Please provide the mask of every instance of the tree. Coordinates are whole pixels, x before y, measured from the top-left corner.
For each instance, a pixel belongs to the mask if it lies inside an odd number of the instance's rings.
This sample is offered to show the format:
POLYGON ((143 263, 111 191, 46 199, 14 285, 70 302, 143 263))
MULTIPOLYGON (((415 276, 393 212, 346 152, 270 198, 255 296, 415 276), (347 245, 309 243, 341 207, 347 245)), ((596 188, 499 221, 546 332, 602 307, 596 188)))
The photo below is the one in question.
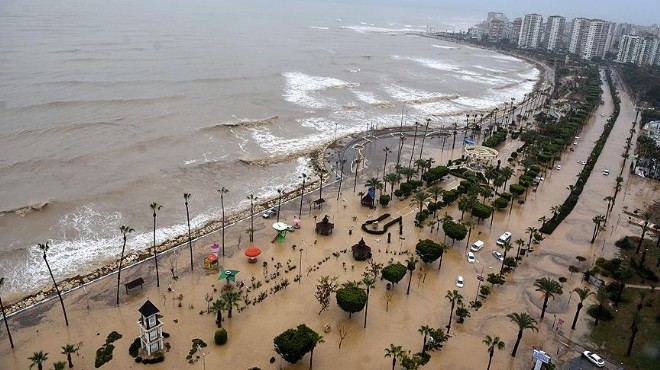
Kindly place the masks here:
POLYGON ((559 282, 553 279, 547 278, 542 278, 535 281, 534 286, 537 287, 536 291, 541 292, 544 299, 540 319, 543 320, 545 312, 547 308, 547 304, 550 297, 554 299, 554 295, 557 294, 561 295, 563 292, 561 286, 559 282))
POLYGON ((526 229, 526 233, 530 234, 529 235, 529 239, 527 244, 527 248, 528 250, 531 246, 532 239, 534 235, 538 232, 538 229, 532 226, 531 226, 526 229))
POLYGON ((68 368, 73 368, 73 364, 72 362, 71 355, 78 352, 79 348, 79 346, 71 344, 65 344, 67 345, 61 347, 62 349, 62 354, 66 355, 68 363, 68 368))
POLYGON ((464 227, 466 227, 468 230, 466 241, 466 251, 469 245, 472 229, 475 225, 471 220, 467 220, 462 223, 464 227))
POLYGON ((507 315, 513 323, 517 324, 518 328, 517 340, 516 340, 511 356, 514 357, 516 356, 517 350, 523 335, 523 331, 526 329, 530 329, 534 331, 538 331, 537 322, 529 314, 525 312, 519 313, 512 313, 507 315))
POLYGON ((37 351, 39 352, 34 352, 32 356, 27 358, 33 363, 31 363, 29 368, 32 369, 35 365, 37 366, 37 370, 43 370, 43 364, 48 358, 48 352, 44 353, 43 351, 37 351))
POLYGON ((352 315, 352 313, 359 312, 365 307, 367 299, 367 295, 366 291, 358 286, 357 283, 344 283, 341 287, 336 290, 336 302, 341 309, 349 313, 349 319, 352 315))
POLYGON ((639 326, 640 322, 641 324, 642 317, 639 311, 636 311, 633 315, 633 319, 630 329, 631 327, 631 335, 628 346, 626 354, 628 356, 630 356, 635 339, 636 336, 638 332, 639 326))
POLYGON ((278 188, 277 190, 278 196, 278 203, 277 216, 276 222, 279 222, 280 220, 280 213, 282 198, 283 194, 283 190, 282 188, 278 188))
POLYGON ((190 218, 189 213, 189 205, 188 201, 192 194, 188 193, 184 193, 184 197, 186 212, 187 223, 188 229, 188 237, 190 256, 191 272, 194 268, 193 259, 192 242, 191 235, 190 218))
POLYGON ((601 285, 596 292, 596 299, 598 303, 595 320, 594 322, 594 326, 598 326, 599 321, 602 313, 604 303, 608 296, 608 294, 605 287, 601 285))
POLYGON ((423 340, 422 353, 426 353, 426 346, 427 338, 430 333, 432 329, 432 328, 427 325, 422 325, 418 330, 419 333, 423 335, 423 340))
POLYGON ((584 300, 590 296, 596 294, 593 292, 588 288, 575 288, 573 291, 577 293, 579 300, 574 318, 571 328, 573 330, 575 330, 576 323, 578 319, 579 315, 580 312, 583 307, 583 304, 584 300))
MULTIPOLYGON (((14 349, 14 345, 10 330, 9 328, 7 319, 1 297, 0 298, 0 307, 7 332, 10 343, 11 348, 14 349)), ((0 281, 0 291, 3 286, 4 286, 5 278, 1 276, 0 281)))
POLYGON ((489 273, 487 276, 486 280, 489 284, 490 282, 493 287, 495 284, 500 285, 504 284, 505 281, 503 276, 501 274, 489 273))
POLYGON ((383 268, 381 274, 382 278, 393 284, 397 284, 403 278, 407 272, 407 268, 399 262, 391 264, 383 268))
POLYGON ((429 194, 423 191, 417 191, 412 197, 410 203, 411 206, 417 206, 419 207, 419 212, 421 215, 424 205, 426 205, 431 198, 429 194))
POLYGON ((462 302, 461 303, 457 308, 455 312, 456 315, 458 319, 457 320, 458 323, 462 323, 464 322, 466 317, 470 317, 471 315, 469 311, 462 302))
POLYGON ((500 175, 503 181, 503 188, 507 189, 506 188, 506 185, 509 179, 513 176, 514 172, 514 170, 510 167, 507 166, 500 169, 500 175))
POLYGON ((406 266, 409 273, 409 283, 408 285, 406 294, 409 295, 411 283, 412 275, 416 267, 416 263, 418 262, 418 259, 413 256, 410 256, 406 261, 406 266))
POLYGON ((220 187, 222 188, 217 190, 220 194, 221 200, 222 223, 222 252, 223 258, 225 255, 225 217, 224 198, 224 194, 228 193, 230 191, 224 187, 220 187))
POLYGON ((311 344, 312 342, 310 353, 310 369, 314 368, 313 367, 313 355, 315 347, 319 344, 324 343, 324 337, 320 335, 316 332, 306 327, 308 332, 308 334, 311 338, 311 344))
POLYGON ((477 200, 476 196, 469 194, 464 194, 460 195, 457 201, 458 204, 458 208, 461 212, 461 220, 462 220, 466 211, 470 211, 477 202, 477 200))
POLYGON ((341 322, 337 322, 336 327, 337 334, 339 335, 340 339, 338 347, 338 349, 340 349, 344 339, 350 333, 350 329, 343 323, 341 322))
POLYGON ((250 206, 251 222, 251 226, 250 228, 251 232, 249 232, 249 237, 250 243, 254 243, 253 233, 254 235, 254 202, 260 199, 252 194, 251 194, 246 198, 250 200, 250 206))
POLYGON ((443 243, 439 243, 441 250, 439 261, 438 270, 440 270, 442 264, 443 258, 444 253, 451 249, 450 246, 447 245, 443 243))
POLYGON ((525 245, 525 243, 524 239, 520 238, 516 240, 515 239, 515 243, 518 247, 517 251, 516 258, 518 258, 520 254, 521 247, 525 245))
POLYGON ((483 339, 483 343, 487 345, 487 350, 489 354, 489 360, 487 370, 491 369, 490 368, 495 349, 502 350, 505 348, 505 343, 501 341, 499 337, 497 336, 496 335, 493 339, 490 335, 486 335, 484 341, 483 339))
POLYGON ((240 308, 239 303, 242 299, 239 291, 233 289, 229 289, 231 290, 226 290, 222 292, 220 298, 224 303, 228 313, 227 317, 232 319, 232 314, 233 308, 240 308))
POLYGON ((507 241, 503 244, 502 248, 504 249, 503 259, 501 264, 500 275, 502 275, 504 266, 505 266, 505 262, 507 258, 507 255, 508 251, 512 249, 513 247, 509 241, 507 241))
POLYGON ((613 276, 620 284, 620 288, 614 303, 614 306, 617 307, 620 300, 627 281, 629 279, 633 276, 634 272, 631 268, 625 265, 621 265, 619 268, 614 271, 613 276))
POLYGON ((53 370, 64 370, 66 366, 66 363, 62 361, 58 361, 54 363, 53 364, 53 370))
POLYGON ((318 284, 316 286, 316 290, 315 297, 321 305, 321 309, 318 314, 320 314, 329 307, 330 303, 330 297, 337 289, 338 285, 336 276, 331 277, 329 276, 323 276, 318 280, 318 284))
POLYGON ((416 246, 416 253, 424 263, 432 263, 441 257, 443 253, 443 248, 437 243, 429 239, 419 240, 416 246))
POLYGON ((462 303, 463 296, 455 289, 451 291, 448 290, 446 296, 444 297, 449 300, 451 304, 450 313, 449 319, 447 327, 447 334, 448 334, 451 327, 452 318, 455 305, 458 304, 462 303))
POLYGON ((592 238, 590 243, 593 244, 599 233, 601 224, 605 223, 605 216, 603 215, 597 215, 592 218, 592 220, 594 223, 594 229, 592 234, 592 238))
POLYGON ((635 253, 638 254, 643 243, 643 242, 646 232, 648 229, 649 222, 652 215, 650 212, 646 211, 643 215, 644 219, 644 223, 642 227, 642 231, 637 248, 635 253))
POLYGON ((158 262, 157 258, 156 237, 156 221, 157 215, 156 211, 162 209, 162 206, 155 202, 153 202, 149 205, 153 212, 152 216, 153 218, 153 249, 155 265, 157 278, 157 287, 159 287, 159 279, 158 262))
POLYGON ((392 359, 392 370, 394 370, 396 365, 397 359, 400 359, 405 353, 401 346, 396 346, 390 343, 390 347, 385 349, 385 357, 391 357, 392 359))
POLYGON ((126 246, 127 234, 132 232, 135 230, 134 229, 127 226, 120 226, 120 232, 122 233, 123 237, 123 243, 122 250, 119 262, 118 271, 116 299, 116 303, 118 306, 119 302, 119 296, 120 280, 123 258, 124 258, 125 246, 126 246))
POLYGON ((43 252, 43 257, 52 280, 57 294, 60 301, 64 316, 66 326, 68 326, 68 320, 65 307, 63 301, 61 294, 47 259, 47 251, 50 249, 49 242, 44 243, 39 243, 37 248, 43 252))
POLYGON ((472 208, 472 215, 477 218, 480 222, 490 217, 493 211, 493 207, 490 206, 482 203, 476 203, 472 208))
MULTIPOLYGON (((300 324, 294 329, 288 329, 274 338, 274 349, 283 359, 292 364, 300 360, 308 352, 313 351, 316 345, 322 342, 323 337, 318 334, 304 324, 300 324)), ((312 364, 311 362, 312 358, 310 356, 310 368, 312 364)))
POLYGON ((385 182, 390 184, 391 185, 390 190, 390 198, 392 198, 393 193, 395 184, 399 183, 401 180, 401 175, 397 173, 389 173, 384 176, 384 180, 385 182))
POLYGON ((443 230, 446 235, 451 238, 453 242, 456 240, 463 240, 466 236, 468 230, 461 224, 457 223, 453 221, 443 222, 443 230))
POLYGON ((223 322, 222 311, 226 308, 226 303, 221 299, 217 299, 211 306, 211 307, 210 311, 216 314, 216 319, 215 319, 217 327, 220 328, 222 327, 222 320, 223 322))
MULTIPOLYGON (((427 194, 428 192, 429 196, 433 197, 433 201, 437 204, 439 196, 440 198, 444 192, 443 188, 437 185, 433 185, 427 189, 427 194)), ((434 210, 434 216, 436 212, 434 210)))

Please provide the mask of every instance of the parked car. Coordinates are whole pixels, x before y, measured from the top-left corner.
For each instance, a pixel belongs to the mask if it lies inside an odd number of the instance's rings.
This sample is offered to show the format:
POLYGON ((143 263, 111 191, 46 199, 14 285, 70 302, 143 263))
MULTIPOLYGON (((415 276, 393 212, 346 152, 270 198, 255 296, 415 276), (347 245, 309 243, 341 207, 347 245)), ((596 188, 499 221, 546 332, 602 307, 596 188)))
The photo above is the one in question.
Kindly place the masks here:
POLYGON ((504 257, 500 252, 496 251, 492 251, 493 256, 499 260, 502 261, 504 260, 504 257))
POLYGON ((497 239, 496 244, 501 246, 505 244, 506 242, 510 242, 512 238, 512 233, 508 231, 507 231, 504 233, 497 239))
POLYGON ((608 169, 604 169, 606 170, 603 170, 603 175, 608 176, 610 172, 608 169))
POLYGON ((273 208, 265 210, 262 215, 264 219, 265 218, 269 218, 273 216, 277 215, 277 209, 273 207, 273 208))
POLYGON ((556 167, 557 170, 560 170, 561 169, 561 165, 559 164, 557 164, 556 167))
POLYGON ((483 241, 479 240, 475 241, 470 247, 470 250, 474 252, 477 252, 483 248, 485 244, 483 241))
POLYGON ((601 357, 594 353, 589 351, 585 351, 584 350, 583 355, 585 357, 596 366, 600 368, 604 367, 605 366, 605 362, 601 357))
POLYGON ((468 252, 467 255, 467 261, 470 263, 474 263, 476 259, 474 254, 472 252, 468 252))
POLYGON ((462 276, 457 276, 456 281, 456 286, 460 288, 462 288, 464 285, 464 280, 462 276))

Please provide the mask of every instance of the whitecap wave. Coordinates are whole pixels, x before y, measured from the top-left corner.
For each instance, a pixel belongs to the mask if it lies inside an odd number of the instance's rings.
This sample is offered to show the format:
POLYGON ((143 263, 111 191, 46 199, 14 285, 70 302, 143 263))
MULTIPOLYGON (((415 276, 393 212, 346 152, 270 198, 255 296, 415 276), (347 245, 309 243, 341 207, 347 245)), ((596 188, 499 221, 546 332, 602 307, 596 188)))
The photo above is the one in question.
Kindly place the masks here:
POLYGON ((329 27, 325 26, 309 26, 307 27, 311 29, 322 30, 329 30, 329 27))
POLYGON ((433 44, 432 47, 436 48, 449 50, 453 49, 457 49, 460 48, 455 46, 451 46, 441 45, 433 44))
POLYGON ((425 29, 419 28, 391 28, 372 26, 366 25, 362 25, 358 26, 357 25, 353 26, 343 26, 340 28, 345 29, 352 30, 356 32, 364 34, 371 33, 395 33, 418 32, 425 32, 425 29))
POLYGON ((283 95, 286 101, 291 103, 310 108, 323 108, 332 106, 331 101, 319 95, 318 92, 325 90, 334 88, 357 87, 360 83, 351 83, 336 78, 320 76, 313 76, 298 72, 288 72, 281 75, 285 78, 287 88, 283 95))
POLYGON ((459 68, 455 65, 443 62, 438 60, 425 58, 411 57, 405 56, 393 55, 392 58, 393 60, 408 61, 412 61, 420 64, 428 68, 444 71, 457 71, 459 68))

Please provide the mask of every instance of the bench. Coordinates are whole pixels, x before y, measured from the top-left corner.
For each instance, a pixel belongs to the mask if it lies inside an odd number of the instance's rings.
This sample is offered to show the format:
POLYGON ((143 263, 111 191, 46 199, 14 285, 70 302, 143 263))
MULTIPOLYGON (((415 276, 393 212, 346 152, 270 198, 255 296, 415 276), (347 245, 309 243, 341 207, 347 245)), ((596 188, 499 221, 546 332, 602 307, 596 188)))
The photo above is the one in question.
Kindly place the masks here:
POLYGON ((124 284, 125 285, 126 293, 127 295, 129 292, 129 290, 135 288, 139 286, 142 289, 143 284, 145 283, 143 279, 143 278, 140 277, 136 279, 124 284))

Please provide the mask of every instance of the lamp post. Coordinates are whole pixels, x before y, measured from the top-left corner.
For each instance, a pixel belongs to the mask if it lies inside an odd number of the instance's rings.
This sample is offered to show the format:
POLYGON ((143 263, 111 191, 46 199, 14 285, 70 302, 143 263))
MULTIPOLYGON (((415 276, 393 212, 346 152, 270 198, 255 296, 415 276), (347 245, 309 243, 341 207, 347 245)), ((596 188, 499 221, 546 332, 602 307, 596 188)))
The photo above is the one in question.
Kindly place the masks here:
POLYGON ((423 137, 422 139, 422 143, 421 143, 419 159, 421 160, 422 158, 423 150, 425 139, 426 136, 428 132, 428 128, 431 120, 430 118, 426 118, 426 124, 423 137))
POLYGON ((354 191, 355 193, 357 180, 358 175, 358 171, 360 160, 360 158, 356 158, 355 161, 356 166, 355 169, 354 186, 353 192, 354 191))
POLYGON ((402 133, 400 133, 400 142, 398 147, 397 160, 396 167, 398 167, 400 163, 401 152, 402 150, 403 144, 406 139, 405 135, 402 133))
POLYGON ((302 210, 304 194, 305 183, 307 176, 304 172, 301 176, 303 180, 302 184, 301 195, 299 213, 299 217, 302 217, 302 210))
POLYGON ((409 166, 407 167, 412 167, 412 162, 414 154, 414 150, 415 148, 417 131, 419 126, 419 122, 415 122, 415 128, 413 140, 413 145, 411 151, 411 156, 409 162, 409 166))
POLYGON ((388 153, 391 153, 392 151, 389 147, 385 147, 383 150, 385 154, 385 157, 383 169, 383 179, 385 178, 386 172, 386 168, 388 156, 388 153))
MULTIPOLYGON (((299 250, 300 254, 299 261, 299 277, 298 281, 299 285, 301 283, 302 275, 302 258, 303 248, 300 248, 299 250)), ((304 241, 303 242, 304 244, 304 241)))
POLYGON ((339 200, 341 191, 341 188, 343 180, 343 170, 346 159, 342 159, 339 163, 340 163, 340 173, 338 190, 337 195, 337 201, 339 200))

